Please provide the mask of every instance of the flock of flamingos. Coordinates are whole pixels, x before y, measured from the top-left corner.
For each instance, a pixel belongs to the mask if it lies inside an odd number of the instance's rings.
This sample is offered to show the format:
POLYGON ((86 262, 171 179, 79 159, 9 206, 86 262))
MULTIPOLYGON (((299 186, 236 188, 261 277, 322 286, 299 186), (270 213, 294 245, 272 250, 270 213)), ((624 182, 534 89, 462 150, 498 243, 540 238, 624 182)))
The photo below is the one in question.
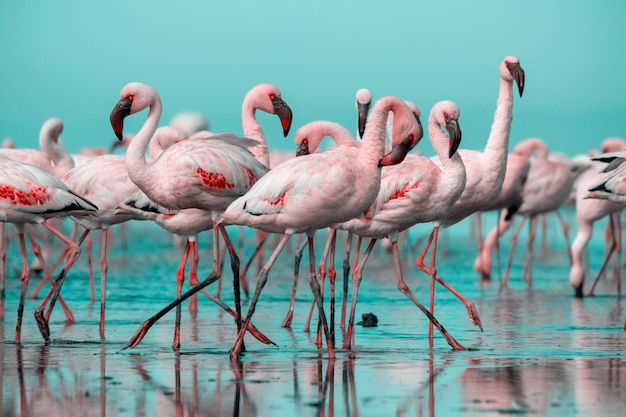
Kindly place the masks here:
MULTIPOLYGON (((126 347, 135 347, 159 318, 172 309, 177 309, 173 349, 180 348, 181 303, 189 297, 192 309, 197 308, 196 293, 200 291, 236 318, 238 333, 230 354, 237 359, 243 350, 246 331, 265 344, 273 342, 250 322, 272 266, 292 235, 306 233, 309 256, 309 281, 320 323, 316 345, 321 350, 324 338, 329 357, 335 357, 334 301, 327 319, 323 296, 327 259, 333 260, 338 229, 346 239, 344 275, 352 268, 352 292, 349 313, 344 290, 342 322, 348 317, 343 349, 354 350, 355 309, 363 270, 376 241, 383 239, 390 243, 398 288, 428 317, 431 346, 435 327, 454 350, 465 349, 434 316, 434 286, 437 281, 465 304, 471 322, 482 327, 475 305, 437 275, 436 259, 438 231, 487 210, 499 210, 499 223, 480 243, 474 267, 484 279, 490 279, 499 238, 517 216, 530 219, 529 246, 534 240, 537 217, 553 211, 560 217, 567 241, 569 229, 557 211, 563 204, 575 204, 578 230, 569 251, 571 261, 570 280, 576 296, 582 297, 586 271, 582 258, 596 220, 610 215, 606 256, 598 278, 620 251, 620 213, 626 201, 625 173, 626 141, 616 138, 606 139, 598 153, 580 159, 550 153, 542 141, 534 138, 521 142, 509 152, 509 136, 513 118, 514 82, 521 98, 526 80, 518 57, 506 56, 498 67, 499 87, 493 123, 483 151, 462 150, 460 109, 449 99, 435 104, 428 115, 427 134, 437 155, 430 158, 412 151, 424 134, 418 107, 391 95, 373 102, 369 90, 359 89, 356 96, 358 124, 356 139, 346 128, 334 122, 314 121, 301 127, 295 132, 296 156, 273 162, 255 113, 257 109, 278 116, 286 137, 291 127, 292 113, 277 87, 265 83, 254 87, 244 98, 242 109, 243 138, 230 133, 212 134, 199 122, 159 127, 163 107, 157 91, 137 81, 124 86, 109 119, 115 134, 126 149, 125 155, 106 154, 87 157, 68 154, 59 139, 63 126, 58 118, 47 119, 40 132, 40 150, 4 148, 0 151, 0 218, 4 237, 4 223, 15 224, 23 268, 14 343, 21 344, 21 326, 30 273, 24 236, 30 240, 41 264, 45 263, 35 237, 45 228, 66 245, 58 262, 45 270, 50 287, 34 314, 43 339, 50 342, 49 317, 58 300, 70 321, 74 318, 61 297, 63 281, 80 254, 80 247, 92 229, 102 230, 100 332, 104 332, 107 238, 110 226, 133 220, 150 220, 187 241, 177 279, 176 300, 142 324, 126 347), (256 228, 261 244, 268 233, 281 235, 262 269, 245 315, 241 312, 240 285, 247 291, 237 255, 227 231, 228 224, 256 228), (429 308, 420 302, 403 279, 398 246, 399 236, 409 228, 422 223, 432 224, 432 231, 417 259, 416 266, 431 278, 429 308), (235 309, 204 288, 222 277, 221 247, 228 251, 233 277, 235 309), (213 272, 201 283, 197 278, 197 233, 213 229, 213 272), (149 108, 143 127, 133 136, 124 135, 124 119, 149 108), (322 228, 329 234, 318 267, 315 263, 314 233, 322 228), (59 219, 70 217, 78 227, 70 238, 59 231, 59 219), (186 261, 190 260, 190 291, 182 292, 186 261), (317 149, 327 135, 337 144, 325 150, 317 149), (350 262, 353 235, 358 244, 350 262), (363 252, 360 247, 362 238, 370 238, 363 252), (53 280, 50 274, 62 263, 60 271, 53 280)), ((7 241, 3 236, 1 284, 3 316, 7 241)), ((334 270, 330 262, 330 299, 334 300, 334 270)), ((531 282, 531 259, 522 273, 531 282)), ((290 326, 293 300, 283 326, 290 326)), ((506 285, 508 270, 500 285, 506 285)))

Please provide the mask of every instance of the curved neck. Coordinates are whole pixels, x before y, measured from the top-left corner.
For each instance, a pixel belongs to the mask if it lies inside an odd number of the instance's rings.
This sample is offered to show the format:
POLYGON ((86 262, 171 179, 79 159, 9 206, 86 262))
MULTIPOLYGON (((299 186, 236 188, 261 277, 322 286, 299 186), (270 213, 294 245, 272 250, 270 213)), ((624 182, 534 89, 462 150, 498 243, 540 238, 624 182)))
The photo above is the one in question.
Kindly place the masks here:
POLYGON ((131 180, 141 189, 150 188, 155 182, 151 172, 151 167, 146 160, 146 151, 151 140, 156 130, 161 117, 162 109, 162 105, 160 99, 156 93, 149 106, 149 111, 146 119, 142 127, 136 135, 134 136, 129 145, 126 154, 126 166, 131 180))
MULTIPOLYGON (((449 154, 449 139, 433 116, 428 120, 428 130, 431 143, 441 162, 442 170, 446 173, 443 177, 443 182, 442 186, 447 186, 451 189, 459 189, 457 185, 459 181, 465 182, 466 175, 465 171, 465 167, 458 151, 450 159, 449 154)), ((444 192, 444 195, 449 193, 444 192)))
MULTIPOLYGON (((377 167, 384 154, 386 133, 386 124, 389 117, 389 112, 394 112, 394 123, 397 123, 400 118, 397 114, 402 110, 401 105, 405 105, 393 97, 384 97, 378 101, 372 110, 368 119, 360 151, 361 157, 365 163, 373 163, 377 167)), ((392 138, 398 141, 399 138, 392 138)))
POLYGON ((513 153, 527 157, 531 157, 536 151, 536 157, 539 159, 548 159, 548 149, 545 143, 541 139, 535 138, 530 138, 532 139, 527 139, 517 145, 513 149, 513 153))
POLYGON ((494 168, 493 172, 503 176, 506 166, 509 143, 509 139, 512 120, 513 95, 512 88, 512 81, 508 81, 501 78, 499 91, 494 118, 488 140, 483 153, 492 163, 494 168))
POLYGON ((257 108, 252 104, 245 99, 242 108, 242 126, 245 137, 256 140, 260 143, 254 147, 248 148, 258 161, 267 167, 269 167, 269 152, 267 144, 265 140, 264 133, 256 118, 255 113, 257 108))

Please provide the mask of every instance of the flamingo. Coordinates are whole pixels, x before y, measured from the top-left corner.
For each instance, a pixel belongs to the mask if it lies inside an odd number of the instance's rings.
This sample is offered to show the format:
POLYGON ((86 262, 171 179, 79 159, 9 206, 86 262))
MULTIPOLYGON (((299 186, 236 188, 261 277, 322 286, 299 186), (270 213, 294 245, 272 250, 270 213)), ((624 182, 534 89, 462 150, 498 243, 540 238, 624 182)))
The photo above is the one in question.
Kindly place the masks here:
MULTIPOLYGON (((315 261, 313 239, 315 231, 360 215, 374 201, 380 187, 381 166, 400 163, 408 151, 417 143, 418 127, 411 112, 401 100, 389 95, 379 100, 372 110, 361 148, 338 147, 302 158, 293 158, 275 167, 255 184, 247 193, 233 202, 219 217, 218 225, 222 227, 227 224, 244 225, 261 229, 270 233, 282 233, 283 237, 262 269, 246 317, 231 351, 231 359, 237 359, 241 353, 246 329, 253 315, 262 290, 267 280, 270 268, 293 233, 307 233, 310 264, 310 284, 315 297, 326 337, 329 357, 334 357, 334 347, 331 342, 314 266, 315 261), (385 122, 391 110, 397 115, 394 130, 394 151, 384 156, 385 122)), ((187 292, 157 314, 164 314, 214 280, 210 277, 187 292)), ((300 128, 295 135, 306 135, 324 121, 310 123, 300 128)), ((142 336, 142 328, 131 339, 128 346, 134 346, 142 336)))
MULTIPOLYGON (((506 56, 502 61, 499 67, 500 85, 494 118, 489 136, 483 152, 478 151, 459 149, 460 154, 466 168, 466 185, 460 197, 442 219, 436 222, 433 230, 416 261, 418 268, 432 277, 436 277, 436 271, 433 266, 427 267, 424 262, 424 258, 440 227, 448 227, 479 211, 491 206, 496 200, 501 190, 505 175, 510 131, 512 120, 513 96, 512 86, 513 82, 517 83, 519 95, 522 96, 525 83, 525 75, 518 58, 514 56, 506 56)), ((434 293, 431 287, 431 294, 430 313, 434 313, 434 293)), ((432 321, 429 325, 429 339, 432 339, 432 321)), ((435 156, 433 160, 441 166, 441 160, 435 156)), ((431 259, 435 256, 431 252, 431 259)))
POLYGON ((48 219, 55 217, 64 217, 79 211, 94 212, 97 207, 68 188, 66 184, 56 177, 34 166, 15 161, 1 154, 0 156, 0 220, 4 223, 13 223, 17 227, 19 248, 23 266, 21 277, 22 282, 15 337, 15 344, 21 344, 21 326, 25 299, 30 273, 24 240, 24 227, 25 223, 41 224, 66 244, 68 249, 63 269, 58 278, 63 277, 81 253, 79 247, 48 223, 48 219))
MULTIPOLYGON (((577 174, 564 164, 548 159, 549 153, 545 142, 537 138, 529 138, 517 144, 514 148, 511 156, 516 155, 523 158, 527 158, 529 162, 529 170, 527 179, 524 184, 521 196, 522 203, 514 213, 524 216, 513 236, 506 273, 501 286, 505 287, 508 282, 510 271, 510 263, 519 232, 526 218, 530 217, 530 228, 527 257, 524 268, 523 275, 528 282, 528 286, 532 285, 532 274, 531 267, 534 237, 536 228, 536 216, 554 211, 560 219, 568 246, 569 244, 568 231, 565 222, 558 211, 568 198, 572 189, 577 174)), ((507 213, 492 230, 489 234, 484 245, 474 263, 475 269, 490 273, 492 264, 491 253, 496 241, 512 224, 512 213, 507 213)))
MULTIPOLYGON (((624 202, 619 200, 615 201, 608 199, 598 199, 595 193, 608 188, 608 179, 612 176, 613 172, 604 172, 604 163, 594 161, 589 169, 581 174, 578 180, 576 192, 576 215, 578 231, 570 247, 572 261, 569 278, 576 297, 583 297, 583 288, 585 277, 585 272, 583 264, 583 253, 592 236, 594 222, 610 214, 610 225, 612 232, 612 244, 604 260, 595 282, 588 293, 591 295, 596 283, 606 267, 613 253, 619 254, 621 244, 619 226, 619 215, 624 207, 624 202)), ((618 297, 621 291, 618 278, 618 297)), ((605 192, 605 196, 611 195, 605 192)))
POLYGON ((202 113, 194 111, 183 111, 174 115, 170 121, 169 126, 175 128, 181 132, 184 136, 188 138, 199 132, 206 131, 209 129, 209 124, 207 119, 202 113))
MULTIPOLYGON (((146 84, 134 82, 126 85, 120 93, 121 98, 111 113, 110 120, 117 137, 121 140, 124 120, 128 116, 149 108, 148 115, 142 127, 133 139, 127 150, 126 166, 131 179, 151 200, 163 207, 174 210, 193 208, 206 210, 213 220, 214 240, 214 269, 218 278, 221 274, 218 259, 217 230, 222 234, 231 258, 235 291, 235 299, 239 329, 241 313, 239 297, 239 261, 224 226, 216 223, 218 214, 227 208, 230 203, 248 191, 252 185, 268 171, 267 167, 256 159, 249 149, 259 144, 256 140, 240 138, 232 134, 223 134, 214 136, 209 140, 188 140, 176 143, 163 152, 159 158, 151 164, 147 163, 145 155, 146 149, 155 131, 161 116, 162 108, 160 97, 154 89, 146 84)), ((284 135, 288 134, 291 123, 292 112, 279 95, 268 97, 272 103, 272 110, 280 117, 284 135)))
MULTIPOLYGON (((60 177, 73 167, 73 161, 59 138, 64 126, 62 120, 55 117, 50 117, 41 125, 39 136, 39 149, 24 149, 6 148, 0 149, 0 153, 16 161, 26 163, 37 167, 55 176, 60 177)), ((37 271, 44 271, 50 248, 49 235, 43 233, 42 229, 37 228, 30 224, 26 224, 24 230, 31 243, 33 251, 36 256, 30 269, 37 271), (39 246, 34 237, 40 238, 43 244, 43 249, 39 246)), ((61 299, 68 321, 74 321, 71 312, 61 299)), ((52 218, 47 221, 57 229, 60 225, 59 218, 52 218)), ((6 258, 4 245, 0 246, 2 260, 6 258)), ((4 224, 0 233, 1 242, 4 242, 4 224)), ((51 281, 51 277, 46 273, 42 282, 51 281)), ((4 261, 1 272, 4 276, 4 261)))
POLYGON ((336 226, 339 229, 347 230, 360 237, 370 237, 370 242, 364 254, 353 273, 352 300, 348 328, 344 342, 344 348, 352 350, 353 346, 354 323, 359 286, 361 282, 363 269, 376 240, 388 237, 391 242, 396 270, 396 287, 409 298, 429 319, 438 329, 452 348, 456 350, 464 349, 415 297, 407 285, 402 274, 397 240, 399 232, 406 230, 416 224, 435 221, 443 216, 461 194, 465 184, 465 171, 462 160, 456 152, 461 140, 461 132, 458 122, 460 111, 452 101, 441 101, 434 105, 429 116, 429 133, 431 142, 444 165, 442 169, 430 159, 420 155, 408 154, 402 163, 384 168, 381 180, 381 189, 375 202, 365 212, 363 217, 355 218, 336 226), (442 133, 444 129, 448 132, 449 137, 442 133))

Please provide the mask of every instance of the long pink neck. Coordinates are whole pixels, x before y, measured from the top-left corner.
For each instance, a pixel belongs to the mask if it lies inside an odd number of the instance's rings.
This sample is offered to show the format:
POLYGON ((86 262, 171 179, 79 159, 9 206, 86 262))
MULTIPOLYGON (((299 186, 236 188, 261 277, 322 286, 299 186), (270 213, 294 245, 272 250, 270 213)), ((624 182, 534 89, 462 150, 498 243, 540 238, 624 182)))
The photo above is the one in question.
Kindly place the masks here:
POLYGON ((146 156, 146 151, 151 140, 155 133, 162 114, 162 106, 160 98, 155 94, 152 99, 147 117, 142 127, 136 135, 132 139, 126 153, 126 166, 131 180, 141 189, 148 194, 146 190, 150 190, 157 181, 152 173, 152 166, 147 163, 146 156))
MULTIPOLYGON (((377 101, 368 118, 360 152, 360 160, 369 165, 377 167, 384 154, 386 134, 386 125, 390 110, 395 113, 394 123, 398 123, 401 118, 397 116, 402 110, 402 106, 406 106, 400 100, 394 97, 385 97, 377 101)), ((393 140, 403 140, 398 137, 393 140)))
POLYGON ((249 149, 251 152, 259 162, 268 167, 269 167, 269 152, 262 128, 255 117, 256 108, 248 98, 246 98, 242 107, 242 126, 245 137, 253 139, 259 142, 259 144, 249 149))
POLYGON ((512 112, 513 102, 512 81, 508 81, 500 78, 500 86, 494 118, 488 140, 483 153, 485 158, 489 161, 493 169, 488 170, 503 181, 506 168, 510 132, 512 121, 512 112))
POLYGON ((429 137, 432 145, 439 158, 444 173, 442 181, 439 187, 451 191, 443 191, 442 194, 447 195, 454 191, 455 194, 460 194, 464 186, 466 179, 466 174, 465 167, 458 151, 450 159, 449 154, 449 139, 442 130, 439 124, 434 117, 429 117, 428 126, 429 137))

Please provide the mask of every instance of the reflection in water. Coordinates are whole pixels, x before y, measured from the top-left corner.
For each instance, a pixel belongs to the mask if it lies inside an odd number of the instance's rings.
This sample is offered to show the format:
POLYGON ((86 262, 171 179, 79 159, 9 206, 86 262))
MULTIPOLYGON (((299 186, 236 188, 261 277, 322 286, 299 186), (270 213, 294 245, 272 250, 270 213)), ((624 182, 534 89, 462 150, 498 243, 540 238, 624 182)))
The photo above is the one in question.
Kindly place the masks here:
MULTIPOLYGON (((276 267, 255 316, 255 323, 279 345, 271 348, 247 339, 248 352, 232 365, 227 354, 236 334, 233 320, 208 302, 200 301, 200 311, 182 330, 183 349, 177 354, 170 349, 173 318, 158 324, 137 349, 120 352, 139 324, 170 299, 174 284, 170 276, 180 258, 172 254, 171 267, 155 269, 149 292, 141 279, 110 279, 107 319, 107 341, 98 338, 98 312, 85 297, 85 281, 67 279, 63 292, 78 319, 74 325, 64 327, 62 314, 53 324, 55 334, 50 345, 43 345, 31 314, 25 314, 23 348, 12 343, 11 327, 16 309, 20 283, 7 281, 7 316, 0 323, 0 403, 2 416, 200 416, 433 416, 525 414, 540 415, 621 415, 626 401, 626 360, 619 357, 626 343, 623 305, 611 295, 576 300, 571 297, 566 268, 560 268, 558 274, 537 269, 532 290, 512 285, 500 294, 496 285, 479 288, 472 274, 458 273, 471 269, 471 256, 458 256, 455 262, 441 264, 442 274, 456 279, 455 287, 475 302, 486 329, 483 334, 468 323, 466 312, 454 297, 442 291, 438 296, 438 318, 457 339, 472 350, 453 353, 440 337, 431 351, 425 336, 428 321, 405 302, 384 262, 373 260, 358 299, 363 312, 374 312, 380 320, 378 328, 359 328, 355 356, 339 350, 335 361, 320 355, 312 343, 316 335, 302 332, 311 296, 305 279, 299 292, 292 330, 279 327, 290 299, 292 259, 276 267)), ((128 261, 123 267, 112 268, 145 277, 144 263, 128 261)), ((414 292, 427 291, 428 281, 416 272, 414 292)), ((163 251, 142 255, 158 264, 163 251)), ((38 303, 31 299, 26 307, 30 313, 38 303)))

